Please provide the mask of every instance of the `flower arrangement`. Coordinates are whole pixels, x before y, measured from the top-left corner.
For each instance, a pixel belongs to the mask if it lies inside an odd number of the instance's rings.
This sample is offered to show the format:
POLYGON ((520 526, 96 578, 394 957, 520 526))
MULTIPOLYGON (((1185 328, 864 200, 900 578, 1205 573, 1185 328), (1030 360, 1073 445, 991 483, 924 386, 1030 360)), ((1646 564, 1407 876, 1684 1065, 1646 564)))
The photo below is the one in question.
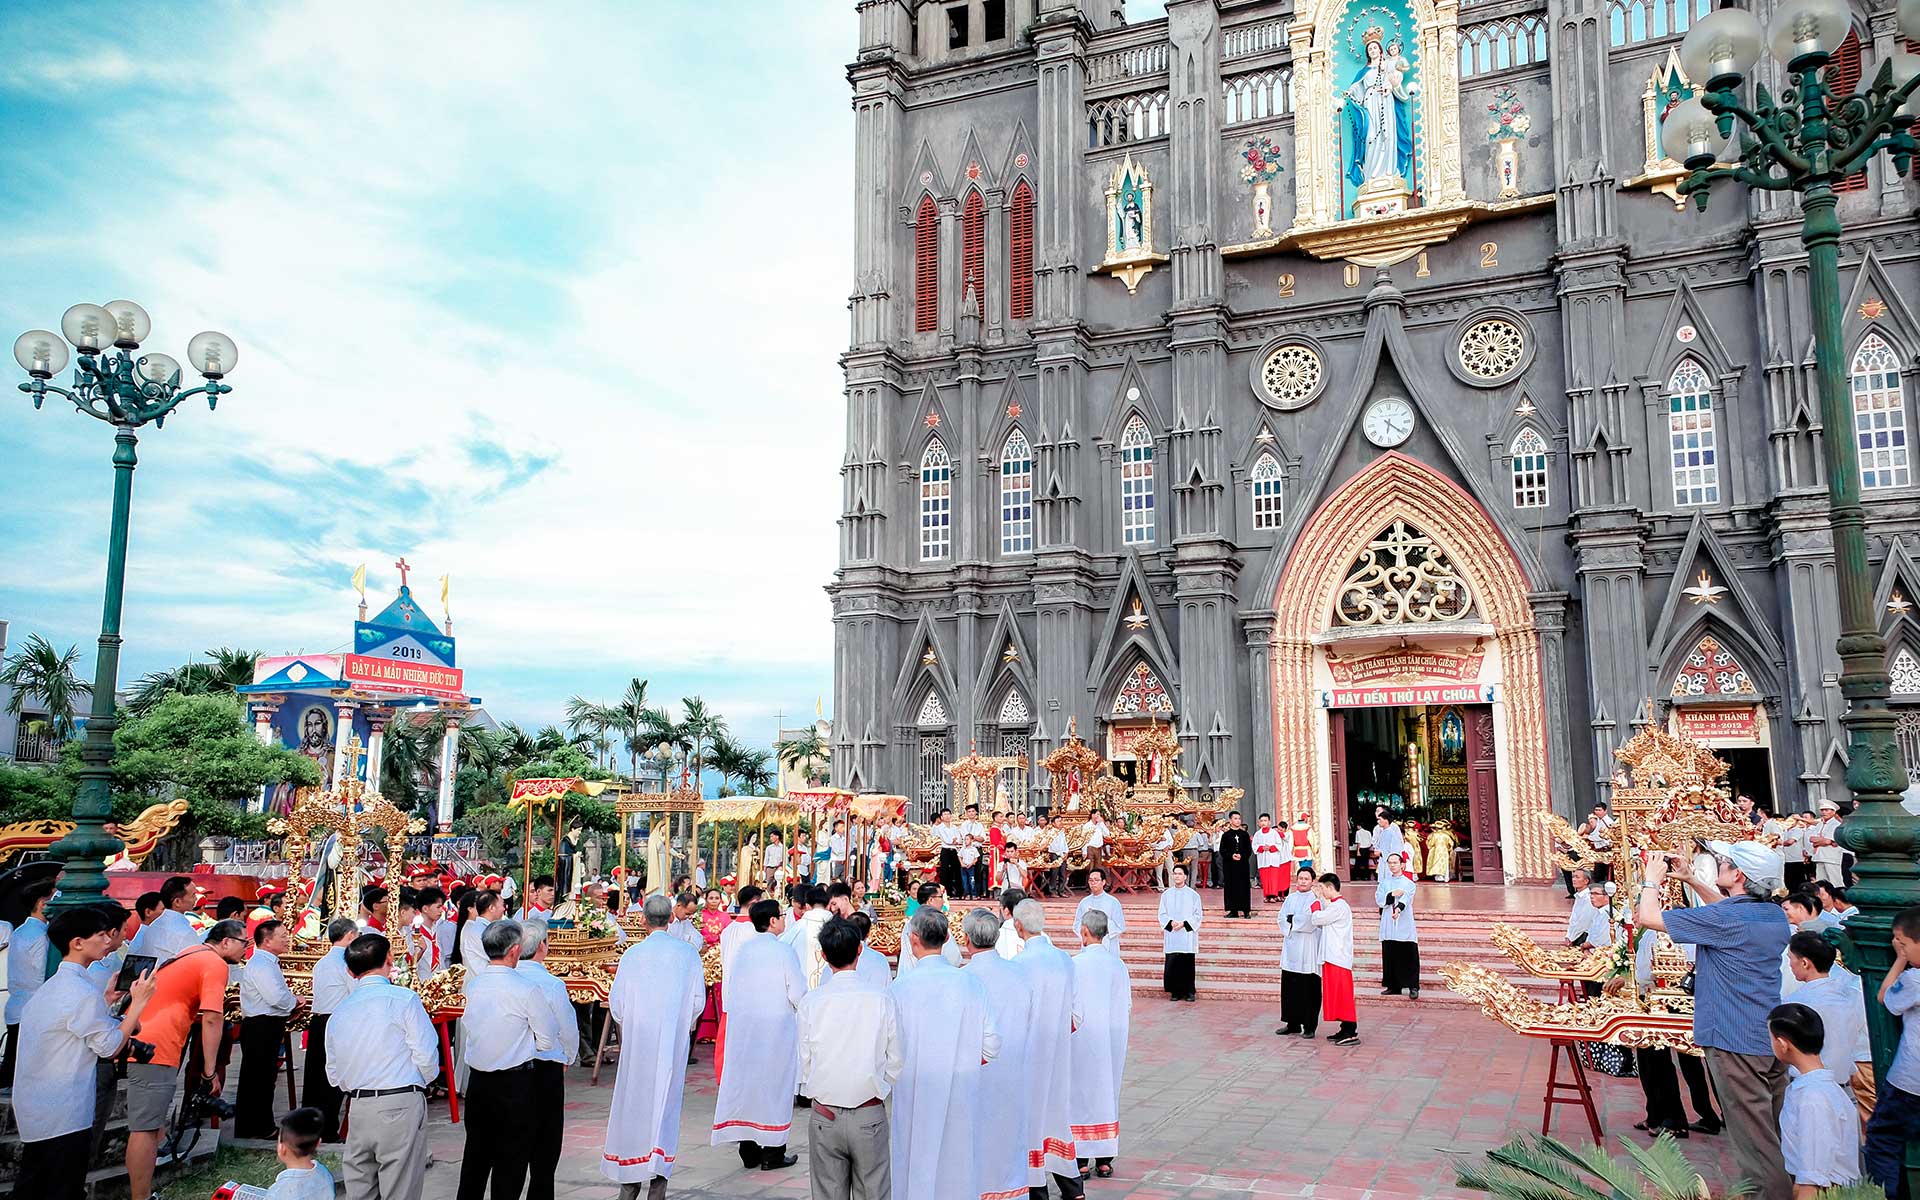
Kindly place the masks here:
POLYGON ((577 914, 578 924, 589 936, 596 938, 615 938, 619 932, 615 918, 607 910, 592 904, 582 904, 577 914))
POLYGON ((1486 108, 1495 117, 1488 129, 1489 141, 1519 140, 1531 129, 1531 120, 1514 88, 1510 86, 1503 86, 1496 91, 1493 100, 1486 108))
POLYGON ((1241 170, 1241 177, 1246 184, 1270 183, 1283 171, 1279 150, 1268 136, 1263 135, 1246 140, 1242 153, 1244 165, 1241 170))

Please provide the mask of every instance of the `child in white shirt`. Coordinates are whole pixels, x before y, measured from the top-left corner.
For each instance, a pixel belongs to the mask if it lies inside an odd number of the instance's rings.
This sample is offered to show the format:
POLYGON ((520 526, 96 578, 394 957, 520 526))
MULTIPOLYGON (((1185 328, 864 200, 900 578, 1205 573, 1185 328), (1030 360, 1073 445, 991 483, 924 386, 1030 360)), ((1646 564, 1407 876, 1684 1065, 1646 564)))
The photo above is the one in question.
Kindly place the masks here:
POLYGON ((1822 1063, 1821 1054, 1825 1040, 1824 1024, 1818 1012, 1803 1004, 1789 1002, 1775 1007, 1769 1014, 1768 1024, 1775 1056, 1788 1067, 1791 1077, 1779 1115, 1780 1142, 1785 1169, 1793 1184, 1793 1200, 1811 1200, 1821 1189, 1855 1183, 1860 1177, 1860 1125, 1853 1101, 1822 1063))
POLYGON ((333 1200, 335 1187, 331 1172, 315 1159, 322 1137, 322 1115, 316 1107, 292 1109, 279 1123, 277 1155, 284 1168, 267 1191, 268 1200, 333 1200))
POLYGON ((1879 987, 1878 997, 1889 1013, 1902 1020, 1903 1031, 1867 1128, 1864 1155, 1868 1175, 1882 1186, 1888 1196, 1897 1196, 1906 1146, 1920 1136, 1920 905, 1898 912, 1892 926, 1893 964, 1879 987))

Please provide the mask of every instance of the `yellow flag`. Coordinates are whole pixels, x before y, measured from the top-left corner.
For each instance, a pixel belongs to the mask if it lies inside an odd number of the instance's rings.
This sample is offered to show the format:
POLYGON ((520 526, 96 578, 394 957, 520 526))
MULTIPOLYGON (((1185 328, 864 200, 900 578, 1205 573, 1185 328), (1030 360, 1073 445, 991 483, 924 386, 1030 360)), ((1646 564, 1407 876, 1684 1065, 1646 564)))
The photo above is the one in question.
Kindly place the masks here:
POLYGON ((441 597, 444 609, 448 602, 450 583, 450 575, 443 575, 440 580, 441 586, 441 597))
POLYGON ((364 600, 367 566, 363 563, 352 573, 351 584, 364 600))
POLYGON ((820 720, 823 716, 823 697, 817 696, 816 703, 816 718, 820 720))

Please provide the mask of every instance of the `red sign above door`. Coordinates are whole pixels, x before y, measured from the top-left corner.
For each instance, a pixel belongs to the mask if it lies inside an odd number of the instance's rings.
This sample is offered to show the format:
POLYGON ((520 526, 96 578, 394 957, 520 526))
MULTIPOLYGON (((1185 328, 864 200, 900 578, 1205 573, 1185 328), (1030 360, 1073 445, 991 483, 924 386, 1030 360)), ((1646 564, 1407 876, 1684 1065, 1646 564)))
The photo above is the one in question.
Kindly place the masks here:
POLYGON ((1324 708, 1375 707, 1393 707, 1444 704, 1469 704, 1492 703, 1496 698, 1496 684, 1442 684, 1327 689, 1320 692, 1320 704, 1324 708))

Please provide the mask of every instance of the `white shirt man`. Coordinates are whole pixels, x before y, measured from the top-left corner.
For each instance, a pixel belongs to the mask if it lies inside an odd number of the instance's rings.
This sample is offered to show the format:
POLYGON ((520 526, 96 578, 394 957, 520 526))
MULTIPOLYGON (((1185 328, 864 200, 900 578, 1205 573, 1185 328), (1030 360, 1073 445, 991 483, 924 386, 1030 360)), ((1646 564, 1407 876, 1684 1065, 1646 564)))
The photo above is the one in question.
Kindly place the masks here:
POLYGON ((844 877, 848 848, 848 840, 845 832, 837 828, 829 837, 829 867, 830 877, 837 880, 844 877))
POLYGON ((891 985, 903 1063, 891 1100, 890 1142, 893 1196, 915 1200, 980 1200, 975 1140, 979 1119, 981 1068, 998 1055, 1000 1039, 989 1015, 986 992, 977 979, 948 964, 939 952, 947 933, 943 917, 917 912, 909 922, 909 952, 918 959, 915 967, 891 985))
POLYGON ((1096 929, 1083 930, 1084 949, 1074 958, 1075 992, 1084 1016, 1070 1036, 1073 1087, 1070 1105, 1071 1130, 1079 1160, 1091 1160, 1097 1173, 1108 1173, 1118 1148, 1120 1095, 1129 1033, 1132 989, 1127 967, 1118 954, 1095 937, 1096 929))
POLYGON ((1603 885, 1593 884, 1573 901, 1567 931, 1568 945, 1583 945, 1589 948, 1612 947, 1614 939, 1610 905, 1603 885))
POLYGON ((298 1005, 298 998, 286 982, 279 958, 264 948, 257 946, 242 968, 239 989, 239 1001, 243 1019, 262 1016, 283 1017, 290 1015, 298 1005))
POLYGON ((722 987, 727 1009, 724 1060, 711 1133, 711 1144, 736 1143, 745 1166, 773 1169, 793 1162, 783 1154, 790 1137, 798 1067, 797 1010, 809 987, 795 952, 778 939, 780 918, 778 901, 756 902, 755 936, 741 945, 734 960, 731 987, 722 987))
MULTIPOLYGON (((685 942, 666 936, 648 936, 622 954, 609 1000, 610 1013, 621 1026, 624 1065, 616 1080, 603 1153, 602 1174, 622 1185, 622 1200, 635 1200, 644 1185, 651 1196, 663 1198, 677 1152, 688 1046, 693 1025, 706 1000, 700 954, 685 942)), ((663 932, 672 907, 662 895, 647 901, 646 919, 657 935, 663 932)))
POLYGON ((1037 901, 1024 900, 1016 908, 1016 916, 1028 941, 1016 963, 1025 968, 1034 996, 1033 1024, 1027 1041, 1034 1087, 1030 1095, 1029 1186, 1049 1187, 1049 1175, 1075 1181, 1079 1171, 1071 1130, 1072 1078, 1071 1032, 1083 1018, 1071 958, 1044 933, 1045 911, 1037 901))
POLYGON ((1395 854, 1404 854, 1406 850, 1406 841, 1401 829, 1387 817, 1383 815, 1378 818, 1373 836, 1373 851, 1384 873, 1386 859, 1395 854))
POLYGON ((796 1088, 812 1102, 808 1144, 814 1196, 847 1196, 858 1179, 861 1194, 874 1200, 887 1200, 892 1195, 889 1128, 885 1104, 902 1070, 901 1046, 894 1001, 889 988, 875 988, 859 977, 857 966, 832 967, 822 985, 805 993, 796 1014, 799 1065, 796 1088))
POLYGON ((1106 890, 1105 871, 1097 869, 1089 872, 1088 878, 1090 893, 1080 901, 1076 908, 1074 926, 1076 936, 1084 929, 1086 913, 1096 911, 1106 916, 1108 930, 1104 943, 1118 952, 1125 927, 1125 919, 1119 901, 1106 890))
POLYGON ((312 1011, 315 1016, 331 1016, 357 987, 345 964, 345 946, 335 945, 317 960, 312 971, 312 1011))
POLYGON ((1320 970, 1321 965, 1319 928, 1313 922, 1312 915, 1318 904, 1311 872, 1297 870, 1290 881, 1290 889, 1276 918, 1283 939, 1281 957, 1281 1004, 1284 1026, 1276 1030, 1277 1035, 1312 1037, 1319 1021, 1321 999, 1320 970))
POLYGON ((1836 887, 1843 886, 1844 851, 1837 840, 1841 824, 1837 803, 1830 799, 1820 801, 1820 820, 1806 831, 1806 840, 1816 879, 1823 880, 1836 887))
POLYGON ((43 916, 35 915, 23 921, 12 935, 7 965, 8 992, 4 1010, 4 1023, 11 1028, 20 1025, 25 1008, 45 980, 48 954, 47 923, 43 916))
POLYGON ((786 935, 782 935, 797 956, 808 988, 815 986, 824 978, 826 967, 819 948, 818 937, 820 928, 832 915, 825 907, 809 907, 786 935))
POLYGON ((1000 914, 1001 922, 995 948, 1000 957, 1008 961, 1015 960, 1024 948, 1025 940, 1020 932, 1018 924, 1004 908, 1000 914))
POLYGON ((439 1042, 416 992, 390 984, 391 957, 381 967, 361 975, 328 1022, 326 1073, 331 1084, 354 1102, 342 1161, 348 1196, 392 1196, 401 1200, 418 1200, 427 1163, 425 1088, 439 1070, 439 1042))
MULTIPOLYGON (((145 1007, 146 996, 137 996, 126 1017, 117 1022, 109 1015, 103 995, 88 978, 84 966, 70 957, 63 960, 35 994, 22 1014, 17 1035, 21 1038, 12 1104, 20 1138, 35 1157, 50 1151, 50 1158, 61 1155, 61 1147, 34 1147, 64 1137, 74 1142, 64 1150, 69 1169, 86 1170, 91 1129, 95 1115, 97 1063, 118 1052, 145 1007)), ((42 1182, 65 1184, 67 1180, 47 1178, 42 1182)), ((18 1196, 37 1194, 16 1189, 18 1196)), ((51 1187, 40 1195, 54 1194, 51 1187)))
POLYGON ((201 944, 202 938, 184 913, 174 908, 167 908, 149 925, 141 930, 141 953, 156 958, 156 969, 178 955, 201 944))

